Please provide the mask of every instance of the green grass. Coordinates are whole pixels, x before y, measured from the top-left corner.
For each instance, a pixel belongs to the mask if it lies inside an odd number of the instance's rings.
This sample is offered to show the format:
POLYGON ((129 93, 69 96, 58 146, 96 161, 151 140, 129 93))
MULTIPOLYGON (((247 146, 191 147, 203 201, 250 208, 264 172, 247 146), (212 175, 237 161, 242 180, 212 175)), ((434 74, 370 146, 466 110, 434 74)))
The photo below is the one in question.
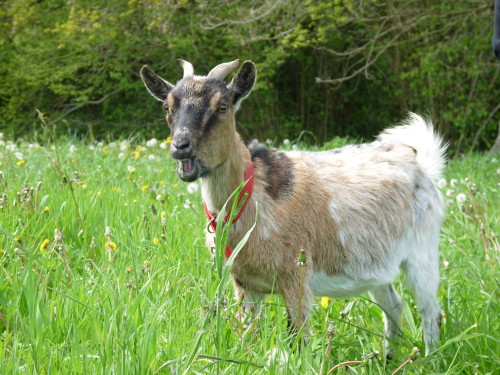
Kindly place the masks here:
POLYGON ((490 156, 472 155, 451 161, 445 172, 447 185, 444 189, 447 210, 442 232, 440 302, 445 316, 439 350, 426 357, 422 356, 423 342, 419 315, 400 278, 395 284, 405 301, 404 336, 395 360, 387 364, 381 355, 371 355, 384 345, 381 310, 364 295, 355 299, 331 301, 325 309, 316 299, 312 321, 314 334, 309 345, 300 351, 290 349, 291 339, 287 333, 285 310, 280 296, 270 296, 264 307, 261 319, 245 332, 235 318, 238 307, 223 270, 218 269, 204 245, 205 221, 199 189, 193 193, 175 175, 175 164, 158 144, 142 150, 132 146, 120 151, 120 143, 93 145, 73 140, 76 150, 71 151, 71 140, 60 141, 55 149, 50 143, 42 146, 19 143, 14 151, 12 144, 3 140, 0 146, 0 192, 4 193, 0 215, 0 374, 174 374, 189 373, 212 374, 326 374, 337 364, 348 361, 363 362, 340 367, 332 373, 391 374, 411 356, 398 374, 495 374, 500 370, 498 262, 499 196, 498 187, 500 163, 490 156), (327 333, 330 320, 334 322, 334 334, 327 333), (464 193, 465 200, 461 205, 455 198, 464 193), (421 352, 410 356, 415 346, 421 352), (55 239, 56 229, 64 238, 55 239))

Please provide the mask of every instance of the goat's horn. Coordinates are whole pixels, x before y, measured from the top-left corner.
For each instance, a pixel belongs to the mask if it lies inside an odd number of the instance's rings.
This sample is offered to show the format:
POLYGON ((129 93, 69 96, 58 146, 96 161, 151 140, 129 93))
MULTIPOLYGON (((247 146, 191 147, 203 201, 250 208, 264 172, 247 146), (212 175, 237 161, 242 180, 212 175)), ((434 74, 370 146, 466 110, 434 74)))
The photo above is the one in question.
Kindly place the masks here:
POLYGON ((184 70, 184 74, 183 78, 192 77, 194 76, 194 69, 192 64, 184 60, 180 59, 178 59, 178 61, 183 68, 184 70))
POLYGON ((222 80, 225 79, 228 74, 232 71, 239 65, 240 61, 239 59, 233 61, 225 63, 220 64, 215 67, 208 73, 207 78, 214 78, 222 80))

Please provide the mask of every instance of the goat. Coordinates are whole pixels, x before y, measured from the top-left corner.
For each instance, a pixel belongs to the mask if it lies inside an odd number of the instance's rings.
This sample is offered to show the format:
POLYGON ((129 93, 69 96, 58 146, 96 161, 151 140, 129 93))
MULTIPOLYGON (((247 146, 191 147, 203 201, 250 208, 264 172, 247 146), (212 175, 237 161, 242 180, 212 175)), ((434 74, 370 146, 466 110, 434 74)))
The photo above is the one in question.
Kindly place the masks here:
MULTIPOLYGON (((401 332, 402 302, 391 284, 401 269, 406 273, 406 283, 415 299, 422 317, 426 356, 438 342, 441 313, 436 296, 439 284, 438 248, 440 227, 443 215, 443 199, 435 184, 444 165, 446 146, 433 129, 432 123, 413 113, 403 124, 384 131, 375 142, 318 152, 281 151, 263 146, 255 141, 246 147, 235 128, 235 114, 241 103, 250 93, 256 81, 256 66, 250 61, 245 61, 230 83, 226 84, 223 79, 240 64, 238 60, 218 65, 206 76, 195 76, 192 64, 179 59, 184 69, 184 77, 174 85, 156 75, 149 67, 144 66, 140 73, 148 91, 163 104, 172 139, 170 154, 178 163, 177 173, 184 182, 201 179, 203 200, 208 214, 216 217, 231 194, 244 180, 246 167, 252 164, 254 184, 248 206, 231 228, 228 246, 235 246, 254 223, 257 202, 259 207, 259 219, 246 244, 237 255, 231 269, 236 297, 242 301, 242 320, 251 312, 256 313, 266 294, 277 292, 284 298, 292 330, 303 328, 308 335, 313 296, 345 298, 368 292, 384 313, 387 356, 392 357, 390 342, 396 341, 401 332), (301 285, 297 264, 300 249, 306 253, 305 284, 301 285)), ((211 241, 212 233, 207 232, 207 244, 211 241)))

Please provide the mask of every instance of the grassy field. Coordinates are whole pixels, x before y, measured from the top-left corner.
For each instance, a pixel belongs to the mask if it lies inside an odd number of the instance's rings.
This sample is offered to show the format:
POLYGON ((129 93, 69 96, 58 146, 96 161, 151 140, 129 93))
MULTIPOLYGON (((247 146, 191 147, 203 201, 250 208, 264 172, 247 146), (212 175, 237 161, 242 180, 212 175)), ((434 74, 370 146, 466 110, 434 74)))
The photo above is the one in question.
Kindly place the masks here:
POLYGON ((168 143, 159 141, 90 144, 69 139, 54 144, 16 143, 1 138, 0 143, 0 352, 0 374, 183 374, 391 374, 498 374, 500 370, 499 256, 499 196, 500 164, 494 157, 474 154, 450 162, 440 183, 446 200, 446 218, 442 229, 440 301, 444 315, 440 347, 428 357, 423 357, 423 342, 419 315, 400 278, 395 285, 404 299, 404 337, 395 359, 388 364, 382 357, 383 327, 381 311, 366 295, 350 300, 316 300, 312 319, 314 334, 310 344, 299 352, 291 349, 286 327, 286 314, 281 297, 269 296, 260 320, 245 331, 235 319, 238 306, 224 272, 214 267, 212 255, 204 248, 205 221, 198 185, 181 183, 175 174, 175 164, 168 156, 168 143), (217 292, 226 297, 218 304, 217 292))

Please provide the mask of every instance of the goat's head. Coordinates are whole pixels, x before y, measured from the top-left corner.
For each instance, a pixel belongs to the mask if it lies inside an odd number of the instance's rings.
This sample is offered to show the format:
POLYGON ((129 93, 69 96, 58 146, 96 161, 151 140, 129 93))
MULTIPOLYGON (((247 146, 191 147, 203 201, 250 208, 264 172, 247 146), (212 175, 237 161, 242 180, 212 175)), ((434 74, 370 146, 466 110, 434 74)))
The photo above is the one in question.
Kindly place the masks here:
POLYGON ((142 68, 140 74, 149 92, 158 100, 162 102, 167 113, 166 118, 171 131, 171 156, 179 162, 177 172, 180 178, 185 181, 193 181, 200 177, 207 176, 211 170, 224 163, 228 157, 230 150, 230 146, 235 136, 235 126, 234 115, 243 99, 249 95, 254 85, 256 78, 256 67, 251 61, 245 61, 239 71, 228 85, 223 81, 227 75, 239 65, 239 60, 221 64, 212 69, 207 76, 195 76, 193 67, 190 63, 183 60, 179 60, 184 70, 184 77, 174 85, 158 76, 147 65, 142 68))

